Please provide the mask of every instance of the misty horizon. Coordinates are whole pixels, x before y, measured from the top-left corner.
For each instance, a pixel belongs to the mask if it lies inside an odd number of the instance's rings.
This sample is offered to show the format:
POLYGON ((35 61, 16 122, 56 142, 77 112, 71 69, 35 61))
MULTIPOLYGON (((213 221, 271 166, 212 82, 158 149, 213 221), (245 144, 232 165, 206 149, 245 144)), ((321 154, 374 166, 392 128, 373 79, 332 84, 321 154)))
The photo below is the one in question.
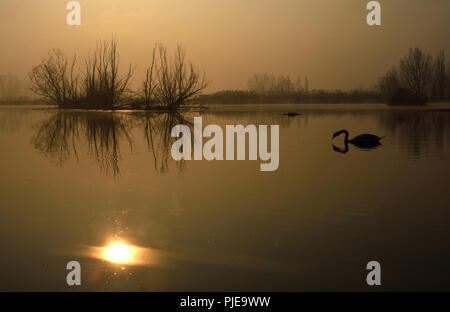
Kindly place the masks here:
POLYGON ((284 1, 280 4, 267 1, 229 1, 225 3, 212 4, 199 0, 188 4, 178 1, 169 2, 157 1, 150 4, 146 1, 129 1, 125 4, 118 1, 80 2, 83 8, 81 26, 72 27, 65 24, 66 8, 63 2, 60 7, 48 0, 38 2, 26 1, 17 2, 6 0, 0 4, 0 24, 6 44, 3 48, 0 63, 0 74, 13 74, 24 80, 32 68, 42 60, 51 49, 60 49, 64 54, 84 56, 91 52, 99 40, 107 40, 113 34, 117 37, 123 67, 131 63, 135 69, 135 84, 139 82, 151 60, 151 51, 156 42, 161 42, 172 49, 180 42, 186 47, 187 58, 207 74, 212 83, 206 93, 227 89, 247 89, 248 78, 255 73, 269 73, 277 75, 308 76, 311 89, 340 89, 371 88, 384 73, 411 47, 420 46, 424 51, 434 54, 440 49, 449 50, 450 45, 445 32, 450 28, 450 23, 445 15, 449 11, 450 3, 438 0, 432 4, 419 1, 382 2, 382 27, 370 27, 365 22, 366 2, 352 1, 338 4, 331 1, 284 1), (432 14, 434 20, 425 19, 432 14))

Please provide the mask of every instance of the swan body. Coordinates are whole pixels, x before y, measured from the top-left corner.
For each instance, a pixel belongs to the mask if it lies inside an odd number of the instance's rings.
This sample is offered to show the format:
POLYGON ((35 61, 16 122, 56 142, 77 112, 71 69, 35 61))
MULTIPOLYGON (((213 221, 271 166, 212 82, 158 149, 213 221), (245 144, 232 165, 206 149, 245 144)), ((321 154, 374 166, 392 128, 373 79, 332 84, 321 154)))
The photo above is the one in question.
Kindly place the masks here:
POLYGON ((348 142, 354 144, 354 145, 363 144, 377 143, 383 138, 372 134, 362 134, 357 136, 352 139, 348 140, 348 142))
POLYGON ((351 139, 347 138, 349 137, 349 132, 346 130, 342 130, 335 132, 332 137, 333 139, 338 136, 342 134, 345 134, 345 142, 346 150, 348 150, 348 143, 350 143, 360 148, 367 149, 371 149, 381 145, 380 140, 384 138, 376 135, 370 134, 361 134, 351 139))

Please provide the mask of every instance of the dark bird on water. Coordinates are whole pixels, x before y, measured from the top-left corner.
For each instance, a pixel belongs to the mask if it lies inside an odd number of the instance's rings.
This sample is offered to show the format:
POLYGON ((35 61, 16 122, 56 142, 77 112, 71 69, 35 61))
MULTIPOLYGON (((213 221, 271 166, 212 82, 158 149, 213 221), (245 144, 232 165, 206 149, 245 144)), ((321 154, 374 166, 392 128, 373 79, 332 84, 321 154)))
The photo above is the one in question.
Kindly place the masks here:
POLYGON ((371 149, 375 148, 380 145, 381 145, 380 140, 384 138, 385 137, 380 137, 376 135, 370 134, 362 134, 355 137, 351 139, 349 139, 349 132, 346 130, 342 130, 335 132, 332 137, 332 139, 342 134, 345 134, 345 150, 338 148, 333 145, 333 149, 336 151, 340 152, 345 153, 348 151, 348 143, 354 144, 353 145, 363 149, 371 149))
POLYGON ((291 112, 287 112, 289 113, 285 113, 284 115, 290 117, 295 117, 301 115, 299 113, 291 112))

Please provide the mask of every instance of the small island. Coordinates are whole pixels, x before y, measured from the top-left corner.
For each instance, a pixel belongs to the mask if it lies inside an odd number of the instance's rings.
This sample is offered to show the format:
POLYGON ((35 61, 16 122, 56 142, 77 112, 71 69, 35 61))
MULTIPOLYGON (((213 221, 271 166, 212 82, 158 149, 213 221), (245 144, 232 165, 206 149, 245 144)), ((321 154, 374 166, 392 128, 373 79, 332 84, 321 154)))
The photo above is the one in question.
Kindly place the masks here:
POLYGON ((173 111, 181 108, 209 85, 204 73, 202 74, 190 63, 185 60, 185 52, 182 45, 178 45, 174 55, 170 58, 166 47, 161 44, 155 45, 151 58, 151 66, 146 69, 145 77, 140 90, 135 91, 130 88, 130 83, 133 76, 133 69, 130 64, 125 71, 120 71, 120 59, 117 46, 117 41, 114 37, 109 41, 99 42, 94 53, 86 57, 82 62, 78 62, 76 54, 71 60, 58 50, 52 50, 46 58, 32 70, 29 76, 32 83, 32 91, 62 109, 101 109, 105 110, 128 109, 151 109, 173 111))

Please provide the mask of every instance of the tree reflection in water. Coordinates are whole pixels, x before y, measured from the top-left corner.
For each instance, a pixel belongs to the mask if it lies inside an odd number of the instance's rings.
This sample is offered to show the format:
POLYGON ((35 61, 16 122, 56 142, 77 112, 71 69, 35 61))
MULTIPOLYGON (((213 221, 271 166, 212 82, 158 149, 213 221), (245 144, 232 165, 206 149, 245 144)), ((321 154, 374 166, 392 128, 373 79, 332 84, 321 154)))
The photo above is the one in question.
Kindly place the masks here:
MULTIPOLYGON (((123 143, 127 145, 131 152, 133 152, 134 141, 131 133, 133 129, 138 128, 138 131, 143 131, 143 135, 153 156, 156 170, 161 173, 167 172, 171 146, 176 139, 170 136, 172 127, 180 123, 188 124, 180 113, 146 113, 142 114, 114 112, 57 112, 44 121, 36 125, 36 132, 32 139, 32 143, 36 149, 50 157, 60 166, 70 158, 79 159, 79 152, 86 145, 89 156, 94 157, 103 172, 107 174, 112 173, 115 177, 120 174, 119 162, 123 143)), ((178 169, 183 170, 185 162, 177 162, 178 169)))
MULTIPOLYGON (((161 113, 157 114, 147 113, 140 119, 143 124, 145 138, 149 149, 152 153, 154 160, 155 171, 156 170, 161 173, 164 173, 168 171, 168 161, 170 157, 171 149, 172 144, 178 139, 171 136, 171 131, 174 126, 181 124, 190 125, 179 112, 174 112, 172 113, 161 113)), ((183 160, 175 163, 180 172, 183 171, 186 162, 183 160)))
POLYGON ((379 119, 380 126, 387 131, 388 136, 394 136, 399 143, 400 147, 406 151, 409 159, 415 160, 420 158, 421 154, 434 151, 434 153, 444 156, 448 147, 450 135, 450 111, 430 110, 415 110, 410 111, 395 111, 382 113, 379 119))

